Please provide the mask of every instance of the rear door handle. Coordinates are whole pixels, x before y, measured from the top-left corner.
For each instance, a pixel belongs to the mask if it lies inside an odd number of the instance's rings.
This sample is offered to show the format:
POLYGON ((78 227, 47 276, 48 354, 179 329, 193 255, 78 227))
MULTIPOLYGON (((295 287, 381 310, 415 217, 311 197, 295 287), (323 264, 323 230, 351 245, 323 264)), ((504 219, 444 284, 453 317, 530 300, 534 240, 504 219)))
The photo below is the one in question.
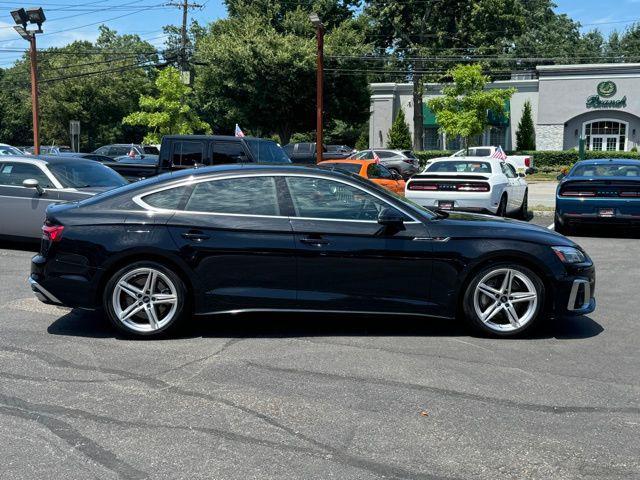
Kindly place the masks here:
POLYGON ((321 246, 328 245, 329 241, 320 237, 305 237, 300 239, 302 243, 319 247, 321 246))
POLYGON ((201 241, 209 239, 210 237, 209 235, 205 234, 201 231, 198 231, 194 230, 192 231, 186 232, 181 234, 182 237, 188 240, 199 241, 201 241))

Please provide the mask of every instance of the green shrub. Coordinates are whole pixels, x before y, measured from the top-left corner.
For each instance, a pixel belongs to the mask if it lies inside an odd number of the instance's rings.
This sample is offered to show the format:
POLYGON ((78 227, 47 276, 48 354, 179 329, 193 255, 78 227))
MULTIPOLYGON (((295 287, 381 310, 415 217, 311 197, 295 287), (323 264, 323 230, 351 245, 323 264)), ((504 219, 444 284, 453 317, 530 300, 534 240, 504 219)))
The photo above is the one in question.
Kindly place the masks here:
POLYGON ((403 150, 412 148, 412 139, 409 127, 406 122, 404 113, 402 109, 400 109, 388 133, 388 137, 387 148, 392 149, 398 149, 403 150))
MULTIPOLYGON (((508 154, 521 155, 532 155, 535 168, 540 168, 546 166, 556 166, 571 165, 579 160, 578 150, 568 150, 566 151, 533 151, 511 152, 508 154)), ((587 151, 585 154, 585 159, 614 158, 623 158, 636 159, 640 160, 640 155, 636 152, 623 152, 617 151, 613 152, 601 151, 587 151)))
POLYGON ((440 157, 446 157, 452 155, 456 151, 442 150, 428 150, 426 151, 418 151, 414 152, 415 155, 420 161, 421 166, 424 167, 429 159, 440 157))

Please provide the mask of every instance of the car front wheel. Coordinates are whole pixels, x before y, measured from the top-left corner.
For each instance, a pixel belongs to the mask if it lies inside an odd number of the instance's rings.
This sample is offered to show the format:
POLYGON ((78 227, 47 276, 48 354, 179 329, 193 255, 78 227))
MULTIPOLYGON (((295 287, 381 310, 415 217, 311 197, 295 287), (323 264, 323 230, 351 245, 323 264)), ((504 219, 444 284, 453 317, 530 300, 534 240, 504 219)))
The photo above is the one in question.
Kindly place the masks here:
POLYGON ((544 286, 539 276, 528 268, 510 263, 502 263, 492 265, 483 269, 474 275, 465 292, 463 300, 463 306, 465 317, 474 328, 486 334, 504 337, 515 336, 529 330, 539 321, 544 301, 544 286))
POLYGON ((119 329, 129 334, 140 336, 156 336, 172 328, 186 312, 186 289, 180 277, 160 263, 148 261, 134 262, 113 274, 106 285, 103 301, 104 308, 111 322, 119 329))

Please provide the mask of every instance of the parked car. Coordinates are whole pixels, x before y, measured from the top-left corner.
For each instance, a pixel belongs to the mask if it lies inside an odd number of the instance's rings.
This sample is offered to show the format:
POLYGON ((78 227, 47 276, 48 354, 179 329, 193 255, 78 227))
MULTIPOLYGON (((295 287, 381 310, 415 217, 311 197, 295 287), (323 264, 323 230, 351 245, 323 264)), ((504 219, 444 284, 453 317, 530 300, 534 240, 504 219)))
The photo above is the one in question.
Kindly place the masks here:
MULTIPOLYGON (((106 163, 113 162, 113 158, 102 155, 91 153, 69 152, 61 152, 56 155, 69 158, 81 158, 91 160, 98 161, 102 163, 106 163)), ((47 157, 47 155, 42 155, 39 157, 47 157)))
POLYGON ((178 172, 137 182, 80 202, 48 207, 40 253, 33 257, 29 281, 36 296, 44 302, 104 311, 113 324, 130 335, 155 336, 178 324, 186 316, 238 311, 277 310, 388 313, 431 316, 453 320, 459 312, 479 331, 498 336, 512 336, 529 330, 545 317, 589 313, 595 309, 593 262, 576 243, 544 227, 495 217, 461 213, 440 214, 421 208, 356 176, 325 169, 292 166, 228 165, 178 172))
POLYGON ((0 156, 16 155, 23 156, 24 152, 17 148, 7 144, 0 143, 0 156))
POLYGON ((89 160, 56 156, 39 157, 17 156, 0 158, 0 224, 2 228, 0 236, 4 238, 39 240, 43 234, 41 230, 47 207, 53 203, 73 201, 83 199, 105 190, 123 185, 127 183, 119 174, 97 162, 89 160))
MULTIPOLYGON (((68 146, 58 146, 52 145, 50 146, 40 146, 40 155, 57 155, 61 153, 70 152, 74 151, 68 146)), ((35 146, 30 146, 23 150, 25 154, 31 155, 35 155, 35 146)))
MULTIPOLYGON (((458 158, 462 157, 466 158, 473 157, 481 157, 485 158, 490 157, 495 153, 498 147, 492 146, 478 146, 474 147, 470 147, 468 151, 464 149, 456 152, 449 157, 439 157, 428 160, 427 164, 433 163, 433 161, 451 158, 458 158)), ((532 156, 528 155, 508 155, 504 162, 513 165, 517 172, 528 174, 534 172, 534 160, 532 156)))
MULTIPOLYGON (((284 150, 293 163, 298 164, 317 164, 317 150, 315 142, 301 142, 283 146, 284 150)), ((330 152, 325 144, 322 156, 323 160, 342 159, 347 158, 351 153, 330 152)))
POLYGON ((560 179, 556 194, 555 229, 561 233, 569 233, 572 227, 583 224, 602 225, 640 225, 640 161, 633 159, 602 159, 600 160, 588 160, 577 162, 565 177, 560 179))
POLYGON ((279 145, 272 140, 249 137, 221 136, 216 135, 171 135, 163 137, 161 153, 158 157, 147 155, 133 157, 133 162, 124 158, 120 159, 109 166, 120 173, 129 180, 136 180, 142 178, 149 178, 164 172, 213 165, 239 163, 264 163, 275 164, 279 163, 290 164, 290 160, 279 145))
POLYGON ((399 195, 404 195, 405 189, 405 182, 400 175, 395 172, 389 170, 378 162, 371 160, 364 160, 347 159, 343 160, 332 160, 320 162, 318 165, 326 168, 330 168, 343 171, 347 173, 358 175, 371 181, 399 195))
POLYGON ((384 166, 393 171, 399 174, 405 179, 409 178, 420 170, 420 163, 411 150, 399 150, 379 149, 375 148, 358 152, 351 157, 357 159, 372 160, 377 157, 384 166))
POLYGON ((110 145, 106 145, 98 148, 92 153, 108 156, 115 159, 116 157, 128 155, 132 152, 139 156, 148 154, 153 155, 160 155, 157 146, 136 144, 112 144, 110 145))
POLYGON ((474 159, 465 158, 441 160, 429 164, 423 173, 414 176, 407 182, 405 195, 409 199, 426 207, 444 210, 461 210, 495 214, 499 216, 515 215, 524 219, 528 214, 528 187, 523 174, 517 174, 513 165, 497 159, 483 157, 474 159))

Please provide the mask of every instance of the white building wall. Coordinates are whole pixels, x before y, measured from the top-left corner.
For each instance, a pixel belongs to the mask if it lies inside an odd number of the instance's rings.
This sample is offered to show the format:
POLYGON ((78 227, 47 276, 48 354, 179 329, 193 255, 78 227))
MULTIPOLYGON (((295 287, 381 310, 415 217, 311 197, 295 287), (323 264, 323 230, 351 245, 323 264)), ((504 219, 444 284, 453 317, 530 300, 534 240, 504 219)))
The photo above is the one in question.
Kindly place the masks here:
POLYGON ((536 128, 536 150, 563 150, 564 134, 564 125, 551 124, 543 125, 538 124, 536 128))

